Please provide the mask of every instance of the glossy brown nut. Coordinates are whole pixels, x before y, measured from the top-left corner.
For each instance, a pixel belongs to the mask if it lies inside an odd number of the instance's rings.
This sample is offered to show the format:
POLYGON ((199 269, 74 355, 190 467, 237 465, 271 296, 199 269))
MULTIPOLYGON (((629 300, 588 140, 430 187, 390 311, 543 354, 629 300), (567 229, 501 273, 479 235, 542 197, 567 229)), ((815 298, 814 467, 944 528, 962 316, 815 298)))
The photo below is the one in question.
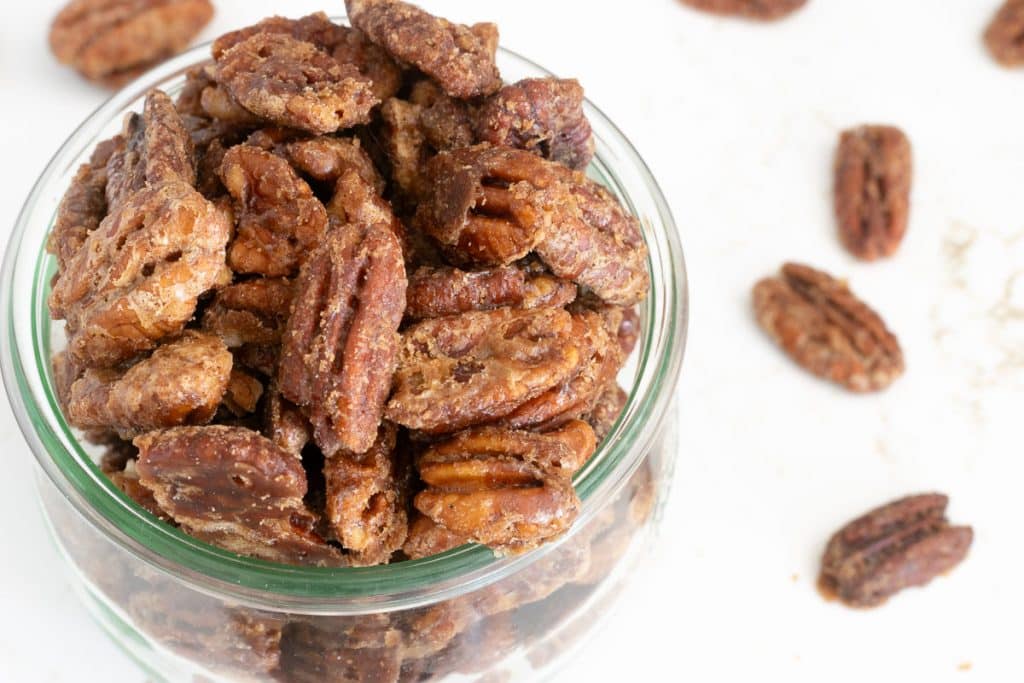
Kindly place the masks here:
POLYGON ((842 133, 836 155, 835 167, 834 206, 842 242, 851 253, 866 261, 892 255, 898 248, 906 232, 908 220, 912 177, 912 158, 910 142, 900 129, 888 126, 863 126, 842 133))
POLYGON ((436 523, 429 517, 417 512, 410 523, 407 537, 402 547, 402 551, 408 559, 419 559, 439 554, 460 546, 469 542, 466 536, 455 533, 436 523))
POLYGON ((949 571, 963 560, 972 542, 973 534, 971 527, 951 526, 944 515, 949 498, 940 494, 924 494, 904 498, 875 509, 844 526, 830 539, 822 560, 821 582, 824 589, 834 593, 846 604, 857 607, 873 607, 883 603, 894 594, 908 587, 923 586, 936 577, 949 571))
POLYGON ((333 23, 324 12, 317 12, 295 19, 279 16, 268 17, 250 26, 223 34, 212 43, 211 52, 214 60, 220 60, 228 50, 247 39, 258 34, 275 34, 289 36, 299 41, 310 43, 328 52, 343 38, 346 28, 333 23))
POLYGON ((374 167, 373 163, 356 138, 342 138, 331 136, 319 136, 309 139, 292 141, 284 145, 284 153, 295 168, 316 181, 334 183, 348 170, 354 171, 379 194, 384 191, 384 182, 374 167))
POLYGON ((257 433, 239 427, 207 426, 203 427, 181 427, 149 433, 134 439, 140 451, 137 467, 141 483, 152 491, 161 508, 192 536, 236 553, 277 562, 336 567, 345 563, 341 554, 313 533, 314 520, 303 504, 307 483, 300 459, 282 450, 257 433))
POLYGON ((754 310, 758 323, 796 362, 815 375, 839 383, 854 392, 880 391, 901 375, 904 369, 903 353, 897 339, 873 310, 853 294, 844 283, 807 266, 789 263, 782 267, 780 276, 763 279, 753 289, 754 310))
POLYGON ((427 143, 435 152, 469 146, 476 142, 473 126, 472 105, 449 96, 433 80, 422 79, 414 83, 410 90, 408 97, 409 101, 420 108, 419 125, 427 143))
POLYGON ((279 343, 288 318, 294 291, 292 282, 287 278, 255 278, 234 283, 218 290, 212 301, 204 310, 202 318, 202 328, 220 337, 228 348, 237 348, 248 344, 265 345, 274 345, 279 343))
POLYGON ((781 19, 801 8, 806 4, 808 0, 680 0, 685 4, 699 10, 721 15, 743 17, 749 19, 765 21, 781 19))
POLYGON ((990 53, 997 62, 1006 67, 1015 67, 1024 65, 1024 0, 1006 0, 994 16, 986 29, 984 36, 985 43, 990 53))

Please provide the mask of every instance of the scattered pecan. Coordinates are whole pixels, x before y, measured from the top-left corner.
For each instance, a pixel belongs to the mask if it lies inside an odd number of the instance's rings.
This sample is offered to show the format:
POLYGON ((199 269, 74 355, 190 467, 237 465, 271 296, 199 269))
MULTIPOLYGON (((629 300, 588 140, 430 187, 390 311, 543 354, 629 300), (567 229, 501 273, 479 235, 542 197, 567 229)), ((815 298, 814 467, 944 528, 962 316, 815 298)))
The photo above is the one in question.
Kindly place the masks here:
POLYGON ((400 244, 387 225, 350 223, 336 227, 310 256, 297 281, 292 313, 284 336, 278 377, 282 394, 305 410, 313 423, 316 442, 329 458, 341 448, 358 453, 367 451, 375 440, 385 399, 390 388, 398 346, 397 331, 405 304, 406 279, 400 244))
POLYGON ((326 210, 306 183, 284 159, 258 148, 247 145, 237 145, 226 152, 221 169, 222 181, 237 204, 238 223, 235 236, 228 249, 228 263, 235 272, 280 276, 293 275, 298 269, 305 254, 321 242, 327 227, 326 210))
POLYGON ((397 429, 392 425, 386 423, 380 427, 376 441, 363 455, 340 450, 334 457, 325 459, 324 474, 326 485, 326 516, 337 539, 348 552, 350 560, 356 565, 373 565, 387 562, 392 554, 403 546, 407 533, 407 510, 409 492, 408 465, 396 443, 397 429))
POLYGON ((821 583, 824 590, 837 596, 846 604, 856 607, 872 607, 882 604, 892 595, 908 587, 923 586, 936 577, 949 571, 963 560, 972 542, 973 534, 971 527, 950 525, 945 516, 948 498, 940 494, 922 494, 901 499, 875 509, 844 526, 830 539, 822 560, 821 583))
POLYGON ((152 491, 161 508, 192 536, 236 553, 279 562, 327 566, 344 564, 340 553, 311 532, 315 521, 301 501, 308 485, 300 460, 255 432, 237 427, 208 426, 204 427, 180 427, 149 433, 134 439, 140 451, 137 467, 141 483, 152 491))
POLYGON ((680 0, 684 4, 699 10, 721 15, 732 16, 739 16, 755 20, 767 21, 780 19, 803 7, 808 0, 680 0))
POLYGON ((117 369, 88 369, 71 387, 67 413, 70 422, 79 428, 109 427, 117 430, 122 438, 130 438, 145 431, 187 424, 203 424, 210 421, 225 393, 232 367, 232 356, 218 337, 187 330, 181 338, 158 347, 152 354, 124 371, 117 369))
POLYGON ((369 121, 370 110, 380 101, 373 95, 370 82, 352 65, 342 65, 314 45, 283 34, 257 33, 230 47, 217 60, 216 79, 241 106, 260 117, 278 124, 317 133, 327 133, 369 121))
POLYGON ((214 15, 211 0, 71 0, 58 14, 52 23, 49 38, 51 50, 60 62, 71 66, 89 79, 111 87, 116 87, 130 80, 144 71, 184 49, 214 15))
POLYGON ((497 27, 492 24, 478 24, 468 27, 433 16, 415 6, 396 0, 346 0, 346 9, 353 26, 365 33, 369 40, 382 47, 399 62, 412 65, 435 80, 451 96, 465 99, 493 93, 501 87, 501 78, 494 60, 498 37, 497 27))
POLYGON ((431 433, 451 432, 468 426, 501 418, 527 401, 565 380, 578 365, 580 353, 573 335, 572 318, 565 310, 549 308, 522 310, 501 308, 491 311, 471 312, 452 317, 428 319, 405 330, 394 380, 394 390, 385 413, 389 420, 407 427, 431 433))
POLYGON ((782 267, 780 276, 762 279, 753 289, 754 311, 759 324, 795 361, 814 374, 838 383, 853 391, 863 392, 883 389, 902 373, 904 368, 903 354, 898 341, 875 312, 852 293, 845 284, 822 272, 803 265, 789 263, 782 267))
POLYGON ((583 89, 575 79, 540 78, 523 80, 504 87, 488 99, 477 114, 474 123, 477 140, 526 150, 574 169, 585 169, 593 156, 594 150, 591 127, 583 111, 583 89))
POLYGON ((893 254, 900 245, 907 228, 912 170, 911 145, 904 133, 897 128, 888 126, 862 126, 842 133, 835 160, 834 204, 842 242, 849 251, 861 259, 872 260, 893 254))
POLYGON ((110 215, 87 238, 54 286, 50 299, 51 315, 67 320, 68 351, 76 361, 91 366, 112 366, 155 347, 160 339, 179 334, 194 313, 198 296, 230 277, 224 265, 224 250, 231 227, 227 216, 193 189, 181 183, 170 183, 140 190, 110 215))
POLYGON ((992 19, 984 34, 984 40, 989 51, 995 60, 1002 65, 1008 67, 1014 67, 1024 65, 1024 0, 1006 0, 992 19))

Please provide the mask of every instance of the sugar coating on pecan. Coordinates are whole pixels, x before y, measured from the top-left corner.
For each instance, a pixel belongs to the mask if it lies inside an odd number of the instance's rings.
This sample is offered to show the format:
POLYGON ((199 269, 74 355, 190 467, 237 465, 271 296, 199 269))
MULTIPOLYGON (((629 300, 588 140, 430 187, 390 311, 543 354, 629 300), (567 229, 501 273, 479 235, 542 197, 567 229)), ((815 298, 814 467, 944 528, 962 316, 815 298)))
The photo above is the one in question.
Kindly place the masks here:
POLYGON ((841 133, 835 160, 834 207, 842 242, 851 253, 864 260, 872 260, 893 254, 899 246, 907 230, 912 176, 912 155, 910 142, 904 133, 897 127, 873 125, 858 127, 841 133))
POLYGON ((89 366, 111 367, 155 347, 160 340, 180 334, 185 324, 192 318, 199 295, 230 279, 224 264, 225 246, 232 227, 226 214, 186 184, 168 183, 140 190, 107 217, 87 238, 54 286, 49 302, 52 316, 65 319, 69 352, 75 360, 89 366))
POLYGON ((494 60, 498 37, 497 27, 492 24, 461 25, 436 17, 413 5, 397 0, 346 0, 346 9, 353 26, 365 33, 369 40, 382 47, 399 62, 412 65, 435 80, 451 96, 465 99, 493 93, 501 87, 501 78, 494 60))
POLYGON ((279 343, 288 317, 293 293, 293 284, 288 278, 265 278, 261 277, 237 282, 219 289, 211 302, 204 310, 202 318, 202 328, 219 336, 229 348, 237 348, 247 344, 273 345, 279 343))
POLYGON ((251 374, 239 367, 232 366, 221 404, 232 414, 236 417, 243 417, 254 413, 264 392, 264 386, 262 382, 251 374))
POLYGON ((602 441, 609 433, 621 414, 628 399, 628 393, 616 383, 612 382, 606 386, 598 398, 591 410, 584 418, 593 429, 598 441, 602 441))
POLYGON ((391 180, 404 195, 414 198, 420 195, 423 189, 421 179, 424 166, 430 158, 431 152, 423 132, 420 127, 420 118, 422 107, 398 98, 392 98, 385 101, 380 110, 380 122, 379 129, 380 143, 387 158, 391 180))
POLYGON ((238 222, 234 238, 228 248, 228 263, 235 272, 261 274, 274 277, 294 275, 306 254, 321 242, 327 227, 327 215, 324 207, 287 161, 273 154, 249 145, 237 145, 226 152, 221 167, 222 181, 235 202, 238 222))
POLYGON ((680 0, 685 4, 699 10, 721 15, 742 17, 755 20, 768 21, 780 19, 794 12, 804 6, 808 0, 680 0))
POLYGON ((125 144, 116 148, 108 158, 106 167, 107 183, 104 194, 111 212, 144 186, 176 181, 191 185, 195 184, 194 150, 189 132, 169 97, 158 89, 147 94, 142 115, 132 112, 126 116, 121 136, 125 144))
POLYGON ((173 525, 175 521, 160 508, 151 490, 141 484, 134 460, 128 460, 123 469, 108 472, 107 476, 116 487, 137 504, 151 514, 164 521, 173 525))
POLYGON ((453 532, 438 524, 431 518, 416 511, 409 525, 407 537, 402 547, 403 554, 409 559, 419 559, 439 554, 468 543, 468 537, 453 532))
POLYGON ((825 273, 803 265, 788 263, 782 267, 780 276, 763 279, 755 285, 753 292, 754 309, 758 323, 796 362, 817 376, 839 383, 851 391, 864 392, 881 390, 901 375, 904 369, 903 353, 898 341, 875 311, 855 296, 842 281, 837 280, 825 273))
POLYGON ((346 28, 332 22, 324 12, 318 12, 295 19, 279 16, 268 17, 250 26, 223 34, 212 43, 211 52, 214 60, 220 60, 229 49, 255 35, 262 34, 276 34, 289 36, 299 41, 310 43, 323 50, 329 51, 343 38, 346 28))
POLYGON ((327 133, 369 121, 370 110, 380 101, 373 94, 371 84, 353 65, 343 65, 311 43, 295 39, 285 34, 257 33, 230 47, 217 60, 215 78, 241 106, 260 117, 278 124, 317 133, 327 133))
POLYGON ((388 419, 409 428, 431 433, 452 432, 467 426, 501 418, 522 404, 565 380, 579 363, 579 349, 573 334, 572 318, 565 310, 550 308, 524 310, 501 308, 490 311, 467 312, 460 315, 424 320, 403 331, 393 393, 385 411, 388 419))
POLYGON ((474 117, 474 126, 477 140, 526 150, 574 169, 584 169, 593 157, 594 149, 591 127, 583 111, 583 87, 574 79, 538 78, 523 80, 504 87, 486 100, 474 117))
POLYGON ((339 566, 345 562, 340 552, 312 533, 314 519, 301 501, 307 489, 306 477, 299 458, 282 450, 261 435, 243 428, 213 425, 202 427, 179 427, 149 433, 134 439, 140 451, 137 467, 141 483, 152 491, 160 507, 192 536, 235 553, 278 562, 325 566, 339 566))
POLYGON ((576 289, 574 285, 544 274, 532 275, 515 266, 503 266, 470 270, 463 270, 449 266, 422 266, 410 275, 405 317, 410 320, 433 318, 473 311, 489 310, 506 306, 522 308, 561 307, 575 299, 576 289))
POLYGON ((70 65, 87 78, 111 87, 116 87, 182 50, 212 18, 214 10, 210 0, 71 0, 56 16, 51 26, 49 37, 51 50, 60 62, 70 65))
POLYGON ((337 539, 347 551, 352 564, 360 566, 386 563, 394 552, 401 548, 407 535, 408 521, 406 512, 410 490, 409 467, 404 454, 397 447, 397 429, 392 425, 385 423, 379 429, 377 438, 369 450, 361 454, 341 451, 324 461, 324 473, 326 488, 326 517, 337 539))
POLYGON ((254 114, 240 104, 227 88, 218 84, 214 84, 204 88, 200 96, 200 105, 204 114, 218 121, 241 127, 256 127, 261 121, 260 117, 254 114))
POLYGON ((204 424, 212 418, 225 392, 232 369, 232 356, 218 337, 188 330, 181 338, 161 345, 149 356, 126 369, 88 369, 71 387, 68 412, 69 421, 77 427, 109 427, 117 430, 122 438, 129 438, 147 431, 186 424, 204 424))
POLYGON ((292 141, 284 144, 284 154, 296 169, 316 181, 334 183, 348 170, 354 171, 379 194, 384 191, 384 183, 368 154, 363 149, 357 138, 343 138, 332 136, 318 136, 313 138, 292 141))
POLYGON ((411 86, 408 98, 411 103, 420 107, 419 126, 425 137, 426 142, 436 151, 454 149, 472 145, 475 141, 472 108, 468 103, 454 98, 445 93, 435 82, 422 78, 411 86))
POLYGON ((1024 0, 1006 0, 993 17, 984 34, 984 41, 992 57, 1000 64, 1007 67, 1015 67, 1024 65, 1024 0))
POLYGON ((278 377, 281 393, 304 410, 314 425, 315 441, 329 458, 341 448, 358 453, 366 452, 375 440, 396 360, 398 341, 397 332, 405 305, 406 278, 400 244, 387 223, 348 223, 335 227, 309 258, 297 280, 295 297, 283 341, 278 377))
POLYGON ((268 390, 265 403, 264 430, 264 435, 272 441, 280 448, 296 456, 301 455, 303 448, 312 440, 312 428, 308 420, 296 406, 282 396, 276 382, 272 381, 268 390))

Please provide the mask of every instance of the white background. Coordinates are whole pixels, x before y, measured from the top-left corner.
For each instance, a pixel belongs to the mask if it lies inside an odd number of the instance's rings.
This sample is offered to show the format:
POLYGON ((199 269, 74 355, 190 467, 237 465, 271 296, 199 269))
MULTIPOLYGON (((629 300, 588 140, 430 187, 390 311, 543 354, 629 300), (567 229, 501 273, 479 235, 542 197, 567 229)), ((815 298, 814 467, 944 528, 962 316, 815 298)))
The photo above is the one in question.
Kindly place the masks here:
MULTIPOLYGON (((691 332, 678 400, 680 445, 676 481, 654 562, 563 680, 930 680, 1021 680, 1023 583, 1021 409, 1024 396, 1024 71, 1003 71, 989 60, 978 38, 998 0, 816 0, 784 23, 760 25, 697 14, 670 0, 473 2, 469 0, 424 0, 425 7, 460 21, 499 21, 504 43, 562 75, 577 76, 597 103, 632 139, 662 184, 680 225, 692 286, 691 332), (785 259, 800 259, 850 278, 853 289, 876 306, 901 338, 908 361, 907 375, 881 396, 852 396, 803 374, 763 337, 750 319, 749 287, 785 259), (828 534, 847 519, 892 497, 930 488, 951 494, 951 519, 975 525, 976 542, 965 564, 924 590, 908 591, 876 611, 856 612, 823 601, 813 588, 818 558, 828 534), (910 232, 897 258, 878 264, 857 263, 839 247, 830 208, 830 166, 836 135, 845 127, 872 120, 903 125, 915 145, 916 172, 910 232)), ((108 642, 73 597, 37 514, 28 452, 5 405, 0 411, 0 445, 6 469, 0 480, 0 514, 4 537, 0 577, 5 610, 0 622, 0 681, 143 681, 145 677, 108 642)), ((5 236, 30 185, 65 137, 105 96, 49 57, 46 30, 59 1, 4 2, 0 13, 0 231, 5 236)), ((341 1, 219 0, 219 13, 203 39, 271 14, 340 10, 341 1)))

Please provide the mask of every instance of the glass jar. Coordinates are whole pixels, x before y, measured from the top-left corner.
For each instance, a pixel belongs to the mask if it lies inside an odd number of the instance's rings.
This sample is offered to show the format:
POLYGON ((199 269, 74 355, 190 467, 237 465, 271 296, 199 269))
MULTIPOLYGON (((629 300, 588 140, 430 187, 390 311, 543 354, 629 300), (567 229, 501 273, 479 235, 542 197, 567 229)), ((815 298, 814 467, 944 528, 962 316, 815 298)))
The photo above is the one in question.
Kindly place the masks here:
MULTIPOLYGON (((58 407, 49 359, 64 344, 62 326, 50 322, 46 302, 56 262, 43 249, 57 207, 76 170, 97 142, 118 132, 125 111, 141 109, 142 96, 156 86, 174 96, 182 86, 186 69, 205 60, 209 48, 203 45, 177 57, 117 93, 88 118, 63 145, 35 185, 19 217, 3 263, 2 316, 7 328, 0 337, 3 377, 19 424, 38 463, 35 476, 47 525, 71 569, 75 588, 99 623, 155 680, 400 681, 545 678, 560 666, 607 611, 638 560, 653 543, 660 509, 669 488, 676 445, 671 436, 670 406, 683 355, 687 313, 685 269, 677 233, 664 198, 641 158, 614 125, 589 102, 585 108, 594 130, 596 155, 589 174, 607 186, 639 220, 650 251, 651 293, 641 305, 641 333, 637 351, 619 379, 630 395, 622 416, 574 482, 584 505, 578 520, 566 536, 523 555, 496 559, 485 546, 467 545, 430 558, 375 567, 330 569, 285 566, 237 556, 195 540, 144 511, 113 485, 94 463, 98 454, 68 426, 58 407)), ((503 49, 498 63, 506 80, 549 75, 544 69, 503 49)))

